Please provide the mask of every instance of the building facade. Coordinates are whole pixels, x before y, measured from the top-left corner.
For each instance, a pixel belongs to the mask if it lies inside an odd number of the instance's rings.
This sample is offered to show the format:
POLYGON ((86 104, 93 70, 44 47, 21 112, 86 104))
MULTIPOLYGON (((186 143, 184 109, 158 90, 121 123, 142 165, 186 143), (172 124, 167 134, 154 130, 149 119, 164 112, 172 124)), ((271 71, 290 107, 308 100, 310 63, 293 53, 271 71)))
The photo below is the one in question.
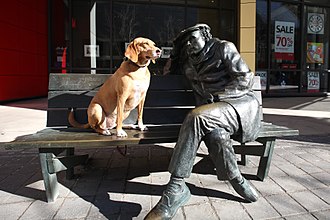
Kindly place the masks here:
POLYGON ((56 30, 51 32, 51 50, 50 71, 55 72, 70 72, 111 73, 115 71, 121 63, 125 48, 130 40, 137 36, 145 36, 151 38, 163 49, 164 53, 157 63, 150 67, 154 74, 166 74, 166 66, 174 36, 185 27, 199 23, 206 23, 210 25, 214 36, 234 42, 250 66, 261 78, 265 95, 278 95, 282 96, 295 95, 321 95, 329 91, 329 19, 330 1, 324 0, 251 0, 232 1, 220 0, 205 1, 193 0, 149 0, 145 1, 95 0, 69 0, 61 1, 51 0, 51 30, 56 30))
POLYGON ((19 0, 1 1, 0 12, 0 30, 1 28, 0 42, 0 102, 38 96, 43 96, 47 95, 48 87, 48 24, 48 4, 46 0, 37 0, 31 1, 19 0))
POLYGON ((7 31, 0 44, 0 53, 2 66, 0 70, 0 102, 8 100, 47 95, 47 80, 50 72, 103 74, 112 73, 119 67, 127 44, 135 37, 142 36, 152 39, 164 52, 155 65, 150 65, 151 74, 167 74, 169 56, 172 48, 172 40, 181 29, 199 23, 206 23, 211 27, 213 36, 234 42, 251 69, 261 77, 264 95, 276 96, 309 95, 323 95, 330 91, 329 63, 330 1, 326 0, 170 0, 41 0, 35 1, 13 0, 2 3, 0 18, 0 25, 7 31))

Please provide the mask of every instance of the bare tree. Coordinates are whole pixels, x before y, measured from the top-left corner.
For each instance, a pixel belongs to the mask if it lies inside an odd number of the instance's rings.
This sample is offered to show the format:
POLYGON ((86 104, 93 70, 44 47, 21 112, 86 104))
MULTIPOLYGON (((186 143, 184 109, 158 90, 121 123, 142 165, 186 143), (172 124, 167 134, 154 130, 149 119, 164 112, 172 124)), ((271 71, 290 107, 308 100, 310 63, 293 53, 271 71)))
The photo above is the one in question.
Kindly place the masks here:
POLYGON ((124 8, 126 9, 117 12, 116 15, 116 16, 120 22, 120 26, 118 27, 114 27, 114 29, 118 29, 118 39, 124 40, 126 41, 130 41, 133 39, 137 32, 136 33, 135 28, 140 24, 137 22, 136 15, 136 10, 135 6, 129 5, 124 8))
POLYGON ((165 42, 170 45, 173 39, 176 35, 180 29, 183 25, 181 25, 180 20, 179 20, 172 16, 174 15, 169 14, 167 18, 164 19, 164 23, 163 28, 160 29, 158 33, 160 41, 163 42, 165 42))

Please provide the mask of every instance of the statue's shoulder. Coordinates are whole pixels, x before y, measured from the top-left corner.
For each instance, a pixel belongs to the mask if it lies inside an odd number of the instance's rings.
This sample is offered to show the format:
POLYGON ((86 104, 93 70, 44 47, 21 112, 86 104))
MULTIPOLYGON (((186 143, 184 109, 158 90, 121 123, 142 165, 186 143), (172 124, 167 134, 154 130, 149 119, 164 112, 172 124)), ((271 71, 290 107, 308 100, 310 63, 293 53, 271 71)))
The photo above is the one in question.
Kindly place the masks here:
POLYGON ((217 45, 222 49, 226 51, 235 51, 237 50, 235 44, 230 41, 226 40, 222 40, 215 38, 214 38, 217 45))
POLYGON ((224 44, 231 43, 230 41, 226 40, 222 40, 218 38, 215 37, 211 39, 213 42, 220 44, 224 44))
POLYGON ((232 42, 225 40, 221 40, 217 38, 212 38, 212 40, 214 43, 214 45, 216 45, 220 47, 230 47, 235 46, 232 42))

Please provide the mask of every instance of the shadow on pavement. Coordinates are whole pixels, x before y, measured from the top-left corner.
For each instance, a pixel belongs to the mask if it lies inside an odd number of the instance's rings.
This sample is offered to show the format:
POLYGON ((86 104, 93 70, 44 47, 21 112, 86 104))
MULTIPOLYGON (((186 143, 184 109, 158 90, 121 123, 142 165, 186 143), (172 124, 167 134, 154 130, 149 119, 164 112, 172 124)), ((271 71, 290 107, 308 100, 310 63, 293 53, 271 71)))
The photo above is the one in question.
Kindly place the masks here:
MULTIPOLYGON (((79 151, 76 153, 89 153, 91 158, 85 167, 77 167, 75 179, 66 181, 65 172, 58 173, 57 177, 60 184, 60 195, 58 199, 65 198, 64 202, 68 199, 81 198, 90 203, 104 216, 109 219, 130 219, 139 215, 142 209, 141 204, 129 201, 124 201, 127 195, 143 195, 160 196, 165 188, 165 184, 152 184, 149 182, 137 182, 138 178, 149 176, 153 173, 162 172, 167 172, 167 169, 172 151, 172 148, 160 146, 140 146, 137 148, 128 149, 131 151, 142 151, 140 152, 132 152, 126 156, 121 155, 119 151, 113 148, 108 148, 79 151), (149 147, 151 148, 151 159, 147 159, 149 155, 145 155, 149 147)), ((13 195, 6 198, 5 203, 11 203, 12 198, 27 200, 37 200, 46 201, 46 197, 44 189, 37 150, 24 152, 9 151, 10 155, 6 155, 4 150, 0 156, 1 159, 7 159, 7 163, 1 160, 0 167, 0 190, 13 195), (10 162, 16 160, 15 165, 10 162), (10 171, 5 169, 10 167, 10 171)), ((244 202, 244 200, 228 193, 200 187, 187 183, 193 195, 207 196, 240 202, 244 202)), ((202 160, 194 168, 194 173, 209 173, 214 174, 214 169, 207 158, 202 160), (204 166, 206 162, 210 165, 204 166)), ((205 156, 202 153, 198 156, 205 156)))

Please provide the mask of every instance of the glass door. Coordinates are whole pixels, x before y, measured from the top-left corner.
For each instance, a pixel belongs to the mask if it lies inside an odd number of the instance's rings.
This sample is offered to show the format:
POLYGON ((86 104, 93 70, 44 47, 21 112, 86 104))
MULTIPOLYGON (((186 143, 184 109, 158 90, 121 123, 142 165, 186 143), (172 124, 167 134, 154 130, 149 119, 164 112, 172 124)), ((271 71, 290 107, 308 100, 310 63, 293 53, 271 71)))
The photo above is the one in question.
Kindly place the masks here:
POLYGON ((304 91, 309 93, 318 92, 326 92, 328 86, 329 56, 329 23, 328 19, 329 13, 329 8, 305 6, 305 21, 306 23, 304 32, 306 36, 304 40, 305 44, 304 63, 304 74, 302 83, 304 91))
POLYGON ((269 91, 272 93, 289 93, 287 92, 295 93, 299 92, 300 87, 301 67, 301 35, 300 6, 296 4, 292 4, 279 2, 271 2, 271 24, 270 28, 271 50, 271 61, 270 63, 271 71, 269 75, 269 91))
POLYGON ((98 0, 72 0, 72 16, 71 20, 72 48, 71 55, 72 53, 72 72, 109 73, 110 71, 110 39, 111 25, 110 2, 98 0))

